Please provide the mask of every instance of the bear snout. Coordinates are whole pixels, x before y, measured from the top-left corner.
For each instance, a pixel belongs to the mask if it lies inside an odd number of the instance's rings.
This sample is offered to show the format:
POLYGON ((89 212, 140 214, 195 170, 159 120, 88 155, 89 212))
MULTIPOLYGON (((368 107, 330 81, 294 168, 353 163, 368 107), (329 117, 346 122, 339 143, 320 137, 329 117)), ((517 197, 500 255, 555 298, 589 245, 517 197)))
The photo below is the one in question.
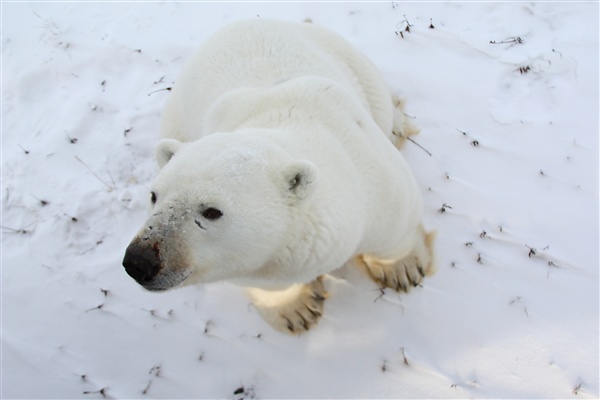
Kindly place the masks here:
POLYGON ((138 244, 135 241, 130 244, 126 250, 125 256, 122 263, 125 268, 126 272, 140 284, 146 287, 156 278, 161 268, 158 245, 156 243, 152 246, 138 244))

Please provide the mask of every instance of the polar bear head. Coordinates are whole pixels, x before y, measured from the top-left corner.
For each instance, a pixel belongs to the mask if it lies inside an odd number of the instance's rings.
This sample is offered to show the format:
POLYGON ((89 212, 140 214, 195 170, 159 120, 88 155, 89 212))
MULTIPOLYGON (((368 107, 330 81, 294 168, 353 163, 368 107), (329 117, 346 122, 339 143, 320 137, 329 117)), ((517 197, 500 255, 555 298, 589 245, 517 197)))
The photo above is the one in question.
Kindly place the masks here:
POLYGON ((183 143, 173 139, 164 139, 157 145, 156 158, 161 170, 152 184, 150 193, 151 211, 148 220, 127 248, 123 263, 127 273, 146 289, 154 291, 164 290, 188 284, 204 283, 222 280, 252 278, 259 275, 262 268, 281 252, 290 251, 286 241, 293 215, 308 199, 315 186, 316 167, 308 161, 294 159, 278 146, 262 137, 258 131, 213 134, 191 143, 183 143))

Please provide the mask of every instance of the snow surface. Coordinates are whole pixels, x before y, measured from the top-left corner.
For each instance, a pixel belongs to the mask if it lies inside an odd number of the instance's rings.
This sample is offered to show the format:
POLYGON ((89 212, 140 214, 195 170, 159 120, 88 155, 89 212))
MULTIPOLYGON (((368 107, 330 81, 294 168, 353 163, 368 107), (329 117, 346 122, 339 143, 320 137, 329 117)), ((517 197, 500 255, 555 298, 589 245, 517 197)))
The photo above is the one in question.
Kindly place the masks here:
POLYGON ((599 397, 598 120, 598 3, 180 3, 2 3, 2 398, 10 398, 568 398, 599 397), (381 290, 355 267, 347 266, 325 281, 330 295, 323 320, 307 334, 296 338, 273 331, 249 304, 241 288, 223 283, 157 294, 144 292, 120 266, 125 248, 147 216, 149 182, 157 171, 152 155, 162 106, 186 59, 208 35, 232 20, 269 17, 298 21, 308 18, 343 35, 378 65, 395 92, 407 99, 407 111, 422 133, 403 150, 425 193, 425 226, 437 230, 438 273, 407 295, 381 290))

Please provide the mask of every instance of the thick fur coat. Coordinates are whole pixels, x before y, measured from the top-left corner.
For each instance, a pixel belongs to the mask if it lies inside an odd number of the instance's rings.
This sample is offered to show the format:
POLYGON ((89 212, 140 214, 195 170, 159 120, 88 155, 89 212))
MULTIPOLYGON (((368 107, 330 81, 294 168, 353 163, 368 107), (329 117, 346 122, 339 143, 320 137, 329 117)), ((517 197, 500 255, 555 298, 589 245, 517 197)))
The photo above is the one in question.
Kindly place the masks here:
POLYGON ((129 246, 124 261, 127 272, 148 290, 164 290, 184 285, 226 280, 253 288, 250 292, 254 303, 266 319, 278 329, 297 332, 308 329, 321 315, 326 294, 320 277, 344 265, 350 259, 357 256, 372 277, 383 286, 406 290, 432 270, 431 238, 421 227, 422 201, 418 186, 405 160, 395 145, 399 137, 409 133, 397 100, 392 95, 375 67, 340 36, 312 24, 255 19, 232 24, 211 37, 189 61, 167 102, 161 124, 161 140, 155 153, 161 169, 151 188, 152 215, 129 246))

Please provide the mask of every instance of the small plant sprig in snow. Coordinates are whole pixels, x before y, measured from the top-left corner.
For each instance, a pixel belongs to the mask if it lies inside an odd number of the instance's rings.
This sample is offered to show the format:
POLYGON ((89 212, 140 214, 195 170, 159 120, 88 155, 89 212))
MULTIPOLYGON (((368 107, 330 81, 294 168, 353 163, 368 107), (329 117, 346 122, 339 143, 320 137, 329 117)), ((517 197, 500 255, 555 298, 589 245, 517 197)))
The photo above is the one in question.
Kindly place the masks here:
POLYGON ((523 39, 517 36, 518 37, 510 37, 504 40, 500 41, 490 40, 489 44, 511 44, 511 48, 514 45, 518 44, 522 44, 524 43, 523 39))
POLYGON ((411 32, 410 28, 413 26, 408 20, 405 14, 404 16, 404 20, 399 23, 396 27, 397 29, 395 33, 403 38, 404 38, 404 32, 410 33, 411 32))

